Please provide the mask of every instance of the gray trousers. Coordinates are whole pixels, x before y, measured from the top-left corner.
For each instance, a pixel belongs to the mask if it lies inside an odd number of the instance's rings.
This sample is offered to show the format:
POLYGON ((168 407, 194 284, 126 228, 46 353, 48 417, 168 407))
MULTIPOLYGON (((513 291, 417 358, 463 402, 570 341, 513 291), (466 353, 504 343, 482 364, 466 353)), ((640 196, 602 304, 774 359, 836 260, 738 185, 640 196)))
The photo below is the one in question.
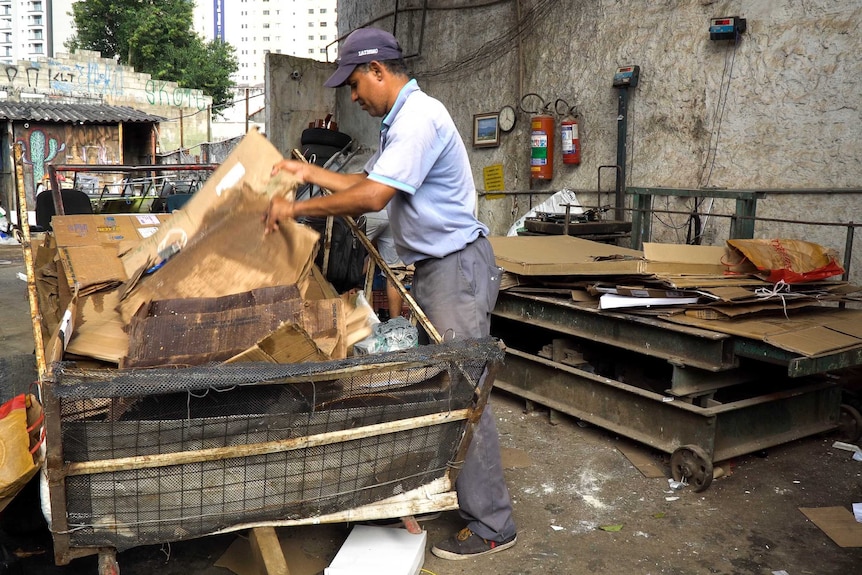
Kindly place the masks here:
MULTIPOLYGON (((486 337, 490 332, 490 314, 495 304, 500 285, 501 273, 496 264, 492 248, 486 237, 481 237, 462 250, 440 259, 432 258, 416 263, 411 293, 432 324, 446 341, 453 339, 486 337)), ((501 541, 515 535, 516 529, 512 516, 512 504, 504 478, 495 418, 488 403, 477 425, 462 468, 456 480, 456 487, 461 515, 469 521, 468 526, 474 533, 488 540, 501 541)))

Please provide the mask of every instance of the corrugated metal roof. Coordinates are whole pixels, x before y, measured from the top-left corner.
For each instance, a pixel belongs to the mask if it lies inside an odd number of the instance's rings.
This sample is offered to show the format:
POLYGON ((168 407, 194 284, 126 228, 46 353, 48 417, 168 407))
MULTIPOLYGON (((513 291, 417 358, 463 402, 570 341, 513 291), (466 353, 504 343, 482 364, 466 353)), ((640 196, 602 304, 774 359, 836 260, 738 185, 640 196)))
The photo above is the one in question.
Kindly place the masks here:
POLYGON ((163 121, 165 118, 153 115, 125 106, 117 106, 97 104, 77 104, 34 102, 0 102, 0 120, 54 122, 84 124, 131 123, 150 123, 163 121))

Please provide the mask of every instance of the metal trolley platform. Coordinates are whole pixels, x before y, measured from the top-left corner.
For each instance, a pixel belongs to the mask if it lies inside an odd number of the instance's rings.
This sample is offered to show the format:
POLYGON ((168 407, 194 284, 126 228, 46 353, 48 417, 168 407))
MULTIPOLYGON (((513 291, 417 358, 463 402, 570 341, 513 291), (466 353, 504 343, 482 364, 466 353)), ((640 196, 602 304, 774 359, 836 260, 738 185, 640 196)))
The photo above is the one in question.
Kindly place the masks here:
POLYGON ((862 428, 862 419, 855 408, 842 404, 842 390, 830 371, 862 365, 862 346, 815 357, 799 356, 760 341, 670 322, 657 317, 600 310, 566 299, 542 295, 501 292, 492 319, 492 334, 506 341, 506 362, 497 375, 495 387, 620 434, 671 455, 671 472, 676 480, 685 480, 696 491, 707 490, 713 478, 713 463, 840 427, 848 440, 856 441, 862 428))

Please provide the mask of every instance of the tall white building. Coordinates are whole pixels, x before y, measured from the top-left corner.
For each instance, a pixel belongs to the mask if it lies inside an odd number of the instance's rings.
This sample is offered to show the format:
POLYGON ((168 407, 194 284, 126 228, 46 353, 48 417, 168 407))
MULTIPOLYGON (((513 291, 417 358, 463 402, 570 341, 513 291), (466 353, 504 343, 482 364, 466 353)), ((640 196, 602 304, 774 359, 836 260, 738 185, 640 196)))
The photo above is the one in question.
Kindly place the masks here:
POLYGON ((0 62, 9 63, 42 57, 53 57, 58 52, 67 52, 63 44, 73 32, 73 19, 68 15, 75 0, 0 0, 0 62))
POLYGON ((336 0, 197 0, 195 11, 195 28, 206 39, 220 38, 235 47, 239 68, 232 78, 239 87, 262 87, 264 82, 264 67, 265 55, 269 52, 281 53, 324 61, 334 61, 337 56, 336 0))

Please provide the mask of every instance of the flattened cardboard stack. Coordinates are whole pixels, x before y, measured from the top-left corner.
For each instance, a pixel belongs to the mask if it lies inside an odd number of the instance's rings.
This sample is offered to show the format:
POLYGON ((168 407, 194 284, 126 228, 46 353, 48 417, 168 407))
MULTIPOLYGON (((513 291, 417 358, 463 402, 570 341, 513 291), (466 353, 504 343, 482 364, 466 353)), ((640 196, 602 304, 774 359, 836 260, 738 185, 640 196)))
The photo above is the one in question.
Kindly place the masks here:
MULTIPOLYGON (((312 267, 320 234, 293 221, 282 222, 279 232, 265 235, 262 218, 270 200, 269 194, 284 188, 270 185, 271 166, 283 158, 263 136, 253 129, 185 206, 171 215, 129 214, 59 216, 54 218, 54 233, 41 248, 41 279, 48 303, 53 297, 57 310, 69 309, 72 315, 64 354, 81 361, 96 360, 121 367, 185 366, 216 362, 258 361, 289 362, 345 358, 349 342, 357 337, 348 331, 365 327, 349 322, 351 308, 312 267)), ((53 332, 61 313, 54 313, 54 325, 45 328, 53 332)), ((283 185, 296 187, 292 179, 283 185)))
POLYGON ((800 355, 811 356, 862 346, 862 314, 862 310, 837 307, 840 302, 857 301, 862 288, 837 280, 775 285, 758 277, 759 270, 726 247, 659 244, 645 244, 643 252, 574 237, 549 235, 491 238, 499 266, 505 270, 503 289, 518 293, 561 298, 576 305, 604 309, 613 308, 613 312, 656 316, 661 319, 759 340, 800 355))

